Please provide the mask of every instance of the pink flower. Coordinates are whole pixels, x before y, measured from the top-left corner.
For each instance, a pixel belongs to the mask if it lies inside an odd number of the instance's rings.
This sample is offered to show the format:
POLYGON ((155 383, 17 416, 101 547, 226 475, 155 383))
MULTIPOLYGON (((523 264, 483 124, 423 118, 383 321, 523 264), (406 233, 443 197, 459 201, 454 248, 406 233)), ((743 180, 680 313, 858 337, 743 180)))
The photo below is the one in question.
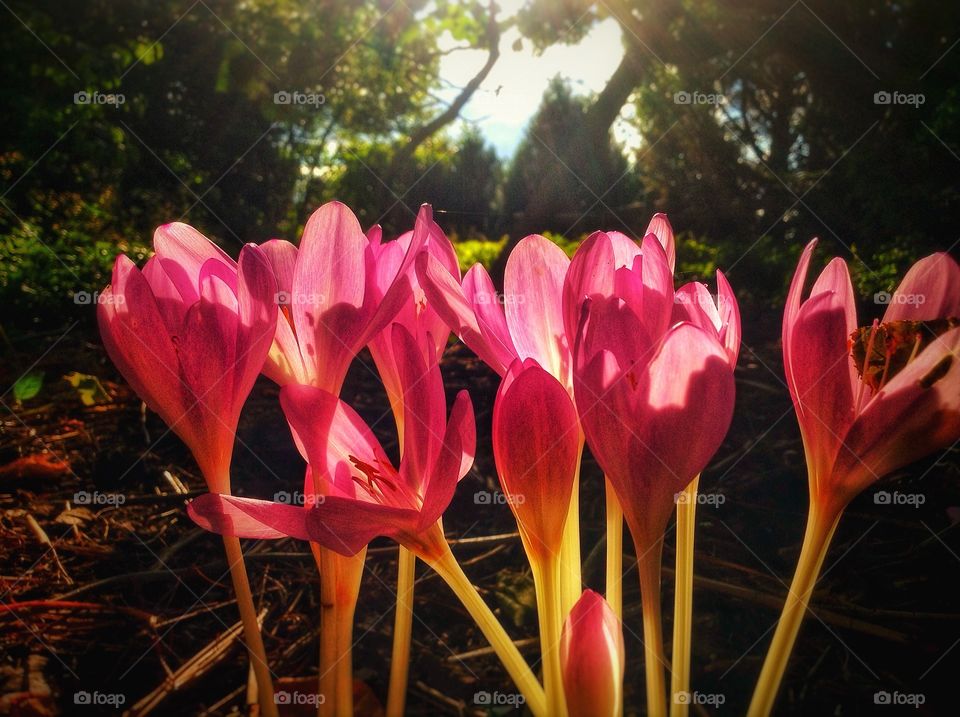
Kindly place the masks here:
POLYGON ((638 548, 645 550, 661 537, 674 506, 674 497, 705 466, 722 441, 732 416, 734 392, 733 373, 739 334, 739 320, 734 297, 722 275, 718 277, 720 308, 697 285, 685 287, 675 296, 666 253, 654 235, 648 233, 639 248, 624 237, 597 232, 580 247, 572 263, 565 292, 566 320, 569 326, 577 313, 580 326, 576 342, 574 381, 579 415, 589 446, 618 495, 638 548))
POLYGON ((882 321, 857 332, 856 302, 845 261, 834 258, 819 276, 805 301, 801 297, 816 239, 808 244, 802 255, 788 295, 783 324, 783 352, 787 381, 799 422, 807 460, 812 500, 839 511, 857 494, 879 478, 930 453, 953 444, 960 436, 960 327, 946 319, 960 317, 960 266, 945 252, 921 259, 910 269, 891 298, 882 321), (851 344, 858 359, 851 358, 851 344))
POLYGON ((331 202, 319 208, 307 221, 299 247, 282 240, 271 240, 262 246, 273 267, 279 289, 280 314, 275 341, 264 369, 266 375, 281 385, 296 383, 316 386, 338 394, 353 357, 377 334, 389 324, 410 298, 410 283, 406 270, 431 234, 442 234, 434 222, 429 205, 422 206, 405 251, 398 251, 395 243, 381 244, 379 226, 365 236, 354 214, 340 202, 331 202), (381 260, 391 268, 391 273, 380 266, 381 260))
POLYGON ((531 359, 524 361, 517 359, 511 366, 498 391, 493 412, 493 439, 494 455, 501 484, 508 503, 515 516, 528 553, 543 560, 558 555, 580 457, 580 432, 575 405, 563 385, 531 359))
POLYGON ((189 225, 175 223, 158 227, 154 239, 156 253, 140 272, 126 255, 116 258, 111 285, 104 290, 98 309, 99 328, 108 354, 135 391, 192 450, 211 491, 229 493, 229 468, 240 411, 263 365, 276 325, 276 284, 264 254, 253 244, 242 248, 238 264, 189 225))
POLYGON ((318 543, 343 555, 355 555, 376 536, 389 536, 423 557, 435 556, 444 536, 434 527, 451 500, 458 482, 473 464, 475 433, 471 401, 465 391, 459 392, 447 421, 442 381, 436 360, 428 364, 423 358, 423 350, 405 328, 395 324, 393 332, 393 352, 398 355, 406 426, 400 469, 394 467, 370 429, 352 408, 329 392, 315 387, 290 384, 281 389, 281 402, 290 426, 303 448, 309 465, 306 481, 307 508, 261 500, 206 494, 189 504, 190 515, 200 526, 217 533, 254 538, 278 538, 286 535, 318 543))
MULTIPOLYGON (((394 318, 394 323, 403 325, 424 349, 424 362, 437 360, 446 346, 451 330, 428 300, 418 281, 412 266, 407 262, 406 277, 410 284, 411 293, 394 318)), ((372 337, 368 346, 388 395, 402 440, 403 410, 400 399, 404 393, 400 377, 400 365, 402 358, 394 355, 391 325, 372 337)), ((391 242, 382 246, 376 266, 376 277, 378 289, 381 294, 387 294, 409 254, 414 232, 407 232, 391 242)), ((453 276, 460 277, 459 263, 452 244, 446 236, 434 225, 423 246, 423 251, 430 254, 453 276)))
POLYGON ((570 717, 610 717, 618 714, 622 703, 623 682, 625 665, 624 644, 621 623, 605 600, 592 590, 585 590, 563 625, 560 650, 565 694, 570 717))

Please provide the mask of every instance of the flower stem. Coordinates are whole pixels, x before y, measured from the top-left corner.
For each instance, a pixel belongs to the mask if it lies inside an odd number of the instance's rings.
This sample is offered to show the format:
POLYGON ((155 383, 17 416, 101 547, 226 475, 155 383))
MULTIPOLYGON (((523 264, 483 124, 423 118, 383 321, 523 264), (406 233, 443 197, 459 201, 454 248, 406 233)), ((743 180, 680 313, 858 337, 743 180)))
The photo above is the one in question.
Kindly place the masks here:
POLYGON ((536 591, 544 681, 544 687, 547 703, 547 713, 552 717, 564 717, 567 713, 559 649, 560 645, 563 616, 560 611, 559 570, 559 559, 554 556, 548 556, 545 560, 531 560, 536 591))
POLYGON ((258 700, 264 717, 277 717, 278 711, 275 701, 271 676, 247 574, 244 563, 242 550, 239 538, 224 535, 223 539, 227 560, 243 626, 245 642, 256 678, 258 690, 258 700))
POLYGON ((413 599, 416 557, 413 553, 400 545, 398 557, 397 597, 389 684, 386 711, 386 717, 403 717, 409 669, 411 639, 413 615, 413 599))
POLYGON ((809 514, 803 543, 792 583, 771 644, 769 649, 748 710, 748 717, 765 717, 770 714, 812 593, 836 527, 843 510, 823 510, 812 502, 809 514))
POLYGON ((647 698, 647 714, 651 717, 666 717, 667 713, 664 667, 666 663, 664 657, 660 589, 663 536, 661 535, 647 545, 637 543, 636 548, 640 581, 643 618, 643 631, 647 698))
POLYGON ((676 552, 673 640, 671 675, 671 698, 670 711, 671 717, 687 717, 689 710, 688 700, 677 698, 678 693, 689 693, 693 605, 693 571, 697 497, 699 474, 687 485, 677 503, 676 552))
POLYGON ((605 480, 606 502, 606 592, 605 599, 618 619, 622 619, 622 557, 623 513, 617 495, 609 480, 605 480))
POLYGON ((524 697, 527 705, 535 717, 547 717, 545 692, 515 645, 493 613, 483 600, 461 568, 444 540, 437 554, 425 555, 420 556, 444 579, 463 604, 485 636, 504 665, 507 671, 524 697))
POLYGON ((577 467, 566 520, 564 525, 563 536, 559 556, 559 577, 560 607, 562 616, 568 614, 580 596, 582 583, 581 566, 580 526, 579 504, 580 466, 584 442, 581 440, 578 451, 577 467))

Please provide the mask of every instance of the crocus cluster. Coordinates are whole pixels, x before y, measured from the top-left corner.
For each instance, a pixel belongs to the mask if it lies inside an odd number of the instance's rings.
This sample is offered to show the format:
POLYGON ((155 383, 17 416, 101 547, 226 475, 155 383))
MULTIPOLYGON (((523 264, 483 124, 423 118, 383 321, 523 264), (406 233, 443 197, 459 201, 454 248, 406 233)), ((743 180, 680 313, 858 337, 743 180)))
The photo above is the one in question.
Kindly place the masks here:
MULTIPOLYGON (((615 231, 593 233, 569 256, 543 235, 522 238, 506 261, 502 293, 479 263, 462 272, 453 246, 424 205, 411 231, 386 242, 378 226, 365 233, 349 208, 335 202, 320 207, 307 221, 299 245, 277 239, 243 247, 236 262, 189 225, 167 224, 155 232, 155 254, 141 270, 121 255, 98 309, 103 340, 110 356, 135 391, 191 449, 210 491, 187 505, 193 521, 223 536, 264 714, 277 715, 271 677, 238 539, 295 538, 309 543, 321 574, 320 714, 352 715, 352 626, 367 545, 378 536, 400 544, 397 615, 387 715, 403 714, 415 559, 423 560, 449 585, 492 646, 534 715, 621 716, 625 665, 621 600, 623 523, 630 531, 640 573, 647 714, 683 716, 688 708, 676 695, 689 689, 694 517, 699 477, 720 447, 732 419, 741 328, 738 303, 726 277, 717 271, 715 294, 704 283, 675 284, 676 242, 667 216, 658 213, 636 239, 615 231), (513 514, 536 587, 542 674, 537 676, 460 567, 444 535, 443 516, 480 450, 492 455, 505 500, 513 514), (302 506, 234 494, 229 471, 242 407, 260 373, 280 385, 280 406, 304 465, 302 506), (452 332, 502 379, 492 405, 492 447, 478 446, 473 404, 466 390, 449 403, 439 365, 452 332), (605 598, 583 584, 581 570, 580 466, 585 446, 603 471, 607 493, 605 598), (401 452, 390 458, 370 426, 340 395, 348 368, 362 349, 370 349, 393 414, 401 452), (660 579, 664 534, 677 510, 677 580, 672 663, 667 662, 662 634, 660 579), (669 666, 674 699, 669 701, 664 667, 669 666)), ((911 268, 882 319, 858 329, 853 291, 842 259, 831 261, 804 302, 803 287, 814 243, 804 251, 788 297, 783 326, 784 363, 808 461, 811 507, 804 552, 750 710, 753 715, 768 715, 833 530, 850 499, 880 477, 960 438, 960 268, 947 254, 933 255, 911 268), (896 300, 907 295, 924 295, 922 303, 896 300)))

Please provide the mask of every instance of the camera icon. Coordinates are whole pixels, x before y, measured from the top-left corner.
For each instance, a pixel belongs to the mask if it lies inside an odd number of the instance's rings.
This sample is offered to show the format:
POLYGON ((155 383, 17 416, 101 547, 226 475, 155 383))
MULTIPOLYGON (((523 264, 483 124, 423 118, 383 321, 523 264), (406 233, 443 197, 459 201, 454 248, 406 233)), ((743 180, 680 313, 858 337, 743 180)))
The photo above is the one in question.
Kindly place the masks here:
POLYGON ((74 293, 73 298, 75 304, 80 305, 89 305, 93 303, 93 296, 90 292, 84 291, 79 291, 74 293))
POLYGON ((279 91, 274 94, 274 103, 280 105, 287 105, 291 104, 292 100, 292 94, 286 91, 279 91))
POLYGON ((892 496, 890 492, 886 491, 879 491, 874 494, 874 503, 877 505, 890 505, 892 502, 892 496))
POLYGON ((278 503, 285 504, 293 504, 293 495, 286 491, 280 491, 274 494, 274 501, 278 503))
POLYGON ((480 491, 474 494, 474 503, 477 505, 488 505, 492 503, 492 496, 490 492, 484 491, 480 491))
POLYGON ((274 693, 274 700, 275 704, 282 704, 284 705, 291 704, 291 693, 284 691, 278 691, 274 693))
POLYGON ((874 694, 874 703, 880 705, 888 705, 892 703, 892 696, 890 692, 886 691, 879 691, 874 694))
POLYGON ((291 304, 291 296, 289 292, 283 291, 278 291, 275 295, 275 300, 278 305, 283 306, 287 306, 291 304))
POLYGON ((690 93, 685 91, 679 91, 674 94, 674 100, 675 104, 684 105, 689 105, 692 101, 692 97, 690 93))
POLYGON ((85 491, 76 491, 73 497, 74 504, 79 505, 88 505, 92 503, 92 495, 85 491))
POLYGON ((74 104, 81 105, 86 105, 91 103, 92 99, 91 94, 85 91, 81 91, 75 93, 73 97, 74 104))
POLYGON ((90 692, 86 691, 79 691, 74 694, 74 704, 81 705, 88 705, 92 704, 92 696, 90 692))
POLYGON ((681 491, 674 494, 674 502, 678 505, 687 504, 691 502, 691 498, 689 494, 685 492, 681 491))
POLYGON ((879 91, 874 94, 873 98, 874 104, 879 105, 887 105, 891 104, 892 100, 892 94, 886 91, 879 91))
POLYGON ((882 291, 874 294, 874 302, 879 305, 886 305, 890 303, 892 298, 891 294, 886 291, 882 291))
POLYGON ((477 705, 492 705, 492 696, 490 692, 485 691, 481 691, 474 694, 474 703, 477 705))
POLYGON ((673 698, 675 704, 682 705, 686 705, 691 704, 691 694, 686 691, 679 691, 674 693, 673 698))

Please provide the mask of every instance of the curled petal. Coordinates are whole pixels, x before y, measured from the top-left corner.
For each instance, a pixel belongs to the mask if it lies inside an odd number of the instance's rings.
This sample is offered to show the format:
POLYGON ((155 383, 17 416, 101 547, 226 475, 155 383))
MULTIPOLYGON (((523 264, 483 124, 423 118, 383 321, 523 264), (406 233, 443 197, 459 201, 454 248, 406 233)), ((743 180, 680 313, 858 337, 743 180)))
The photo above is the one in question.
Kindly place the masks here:
POLYGON ((884 322, 900 320, 929 320, 940 318, 960 316, 960 267, 949 254, 943 252, 933 254, 918 261, 910 268, 891 298, 883 318, 884 322))

